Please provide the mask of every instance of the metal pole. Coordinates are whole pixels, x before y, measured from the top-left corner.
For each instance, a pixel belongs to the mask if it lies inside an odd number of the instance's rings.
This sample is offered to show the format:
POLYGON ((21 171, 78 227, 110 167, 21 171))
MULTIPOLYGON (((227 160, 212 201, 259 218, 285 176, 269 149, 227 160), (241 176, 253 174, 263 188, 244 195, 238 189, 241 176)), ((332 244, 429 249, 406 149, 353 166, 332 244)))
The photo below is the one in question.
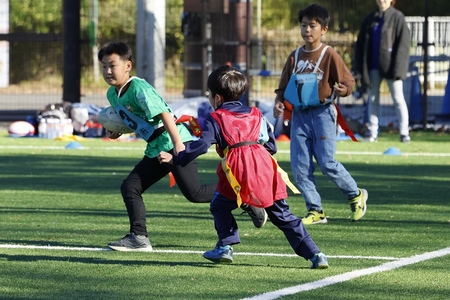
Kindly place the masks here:
MULTIPOLYGON (((261 0, 257 0, 257 44, 258 42, 257 49, 257 68, 260 72, 262 69, 261 59, 262 53, 262 44, 261 23, 261 0)), ((256 91, 257 89, 257 94, 256 98, 258 102, 259 101, 261 97, 261 76, 257 75, 256 77, 257 81, 257 86, 256 91)))
POLYGON ((246 69, 245 73, 248 81, 248 89, 243 100, 245 105, 250 105, 250 93, 252 86, 250 71, 251 65, 251 38, 252 24, 251 11, 252 9, 251 4, 251 0, 247 0, 246 5, 246 60, 246 69))
POLYGON ((136 71, 138 76, 144 79, 156 89, 160 95, 165 96, 165 44, 165 29, 166 25, 165 20, 165 4, 166 0, 137 0, 138 9, 137 13, 136 34, 136 71))
POLYGON ((423 108, 423 129, 427 129, 426 128, 428 122, 427 118, 428 114, 428 97, 427 93, 428 87, 428 48, 429 44, 428 31, 428 17, 429 15, 428 0, 425 0, 425 14, 423 34, 423 43, 422 48, 423 46, 424 64, 424 73, 423 96, 422 102, 423 108))
MULTIPOLYGON (((9 41, 0 40, 0 88, 4 88, 9 86, 10 80, 9 82, 10 66, 10 47, 9 41)), ((8 0, 0 0, 0 16, 3 16, 0 19, 0 34, 9 34, 9 21, 10 9, 8 0)))
POLYGON ((64 43, 63 41, 64 57, 63 94, 63 101, 72 102, 70 103, 80 102, 80 98, 81 94, 80 90, 81 86, 81 56, 80 52, 81 48, 80 33, 80 4, 81 0, 64 0, 63 5, 63 13, 64 43))
POLYGON ((201 26, 202 42, 202 92, 202 96, 206 94, 207 89, 208 67, 207 68, 208 60, 207 38, 207 5, 209 1, 207 0, 202 0, 201 26))
POLYGON ((97 59, 98 47, 97 35, 98 31, 98 0, 91 0, 90 7, 89 11, 90 17, 89 27, 90 47, 92 51, 93 64, 94 78, 95 81, 98 81, 100 77, 99 68, 99 64, 97 59))

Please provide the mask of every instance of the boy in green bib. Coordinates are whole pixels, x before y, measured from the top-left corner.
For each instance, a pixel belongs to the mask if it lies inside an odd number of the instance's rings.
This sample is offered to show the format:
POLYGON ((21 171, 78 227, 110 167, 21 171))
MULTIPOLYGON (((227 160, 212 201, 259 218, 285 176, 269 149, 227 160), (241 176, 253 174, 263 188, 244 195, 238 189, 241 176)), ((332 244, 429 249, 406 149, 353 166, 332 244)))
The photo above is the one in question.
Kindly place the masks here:
MULTIPOLYGON (((185 149, 185 144, 192 142, 193 138, 188 129, 181 123, 176 124, 173 112, 168 105, 151 85, 143 79, 129 76, 133 62, 132 51, 127 44, 119 42, 110 42, 103 46, 98 53, 98 59, 102 65, 102 74, 104 79, 110 86, 107 92, 107 98, 112 107, 122 110, 119 114, 124 119, 125 123, 131 129, 150 134, 144 139, 148 142, 143 157, 136 165, 122 183, 120 189, 129 216, 130 230, 122 239, 107 244, 109 248, 119 251, 153 251, 149 240, 146 225, 146 211, 142 194, 150 187, 171 172, 184 196, 191 202, 200 203, 210 203, 216 189, 216 184, 208 185, 201 185, 198 176, 197 162, 193 161, 186 166, 160 165, 157 156, 162 150, 176 155, 185 149), (140 120, 135 128, 127 120, 132 120, 136 115, 140 120)), ((264 210, 246 206, 247 211, 254 221, 255 226, 263 226, 267 217, 264 210)), ((107 137, 114 139, 120 138, 120 133, 107 131, 107 137)))

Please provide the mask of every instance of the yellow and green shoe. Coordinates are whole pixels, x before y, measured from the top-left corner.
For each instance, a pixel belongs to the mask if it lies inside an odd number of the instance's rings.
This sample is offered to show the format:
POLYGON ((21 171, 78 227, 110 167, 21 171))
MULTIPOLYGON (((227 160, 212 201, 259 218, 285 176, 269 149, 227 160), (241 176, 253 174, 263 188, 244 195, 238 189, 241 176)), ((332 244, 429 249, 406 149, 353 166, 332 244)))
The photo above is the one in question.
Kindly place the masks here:
POLYGON ((327 223, 327 219, 323 211, 309 210, 306 216, 303 218, 302 219, 303 224, 306 225, 316 224, 323 223, 327 223))
POLYGON ((350 217, 352 221, 357 221, 359 220, 365 215, 366 211, 366 203, 368 199, 368 194, 367 190, 363 189, 359 189, 360 193, 357 197, 354 198, 349 200, 349 202, 351 209, 351 215, 350 217))

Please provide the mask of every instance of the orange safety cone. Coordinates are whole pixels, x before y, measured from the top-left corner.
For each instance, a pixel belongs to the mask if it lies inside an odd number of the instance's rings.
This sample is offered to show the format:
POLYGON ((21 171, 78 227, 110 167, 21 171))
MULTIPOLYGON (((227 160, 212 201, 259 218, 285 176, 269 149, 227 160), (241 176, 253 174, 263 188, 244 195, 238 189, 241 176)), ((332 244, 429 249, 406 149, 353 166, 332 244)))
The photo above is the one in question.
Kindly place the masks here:
POLYGON ((278 143, 279 142, 289 142, 290 140, 290 139, 286 134, 282 134, 276 139, 278 143))
POLYGON ((173 172, 169 172, 169 179, 170 181, 169 186, 171 187, 175 186, 176 182, 176 181, 172 173, 173 172))

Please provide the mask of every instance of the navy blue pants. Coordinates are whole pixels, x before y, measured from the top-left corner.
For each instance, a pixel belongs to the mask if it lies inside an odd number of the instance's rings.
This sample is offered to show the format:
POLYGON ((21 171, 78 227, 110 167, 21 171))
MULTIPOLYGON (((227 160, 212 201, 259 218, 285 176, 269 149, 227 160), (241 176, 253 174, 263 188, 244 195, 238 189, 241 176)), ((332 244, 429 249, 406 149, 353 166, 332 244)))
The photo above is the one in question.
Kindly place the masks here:
MULTIPOLYGON (((302 220, 291 212, 287 203, 283 200, 276 200, 273 205, 265 209, 271 222, 281 230, 284 234, 289 243, 296 254, 308 260, 321 251, 320 250, 310 236, 302 222, 302 220)), ((238 230, 238 226, 234 217, 232 211, 237 208, 237 201, 229 199, 218 193, 216 193, 210 205, 210 210, 214 218, 214 223, 218 236, 217 246, 232 245, 240 243, 240 239, 238 230)))

